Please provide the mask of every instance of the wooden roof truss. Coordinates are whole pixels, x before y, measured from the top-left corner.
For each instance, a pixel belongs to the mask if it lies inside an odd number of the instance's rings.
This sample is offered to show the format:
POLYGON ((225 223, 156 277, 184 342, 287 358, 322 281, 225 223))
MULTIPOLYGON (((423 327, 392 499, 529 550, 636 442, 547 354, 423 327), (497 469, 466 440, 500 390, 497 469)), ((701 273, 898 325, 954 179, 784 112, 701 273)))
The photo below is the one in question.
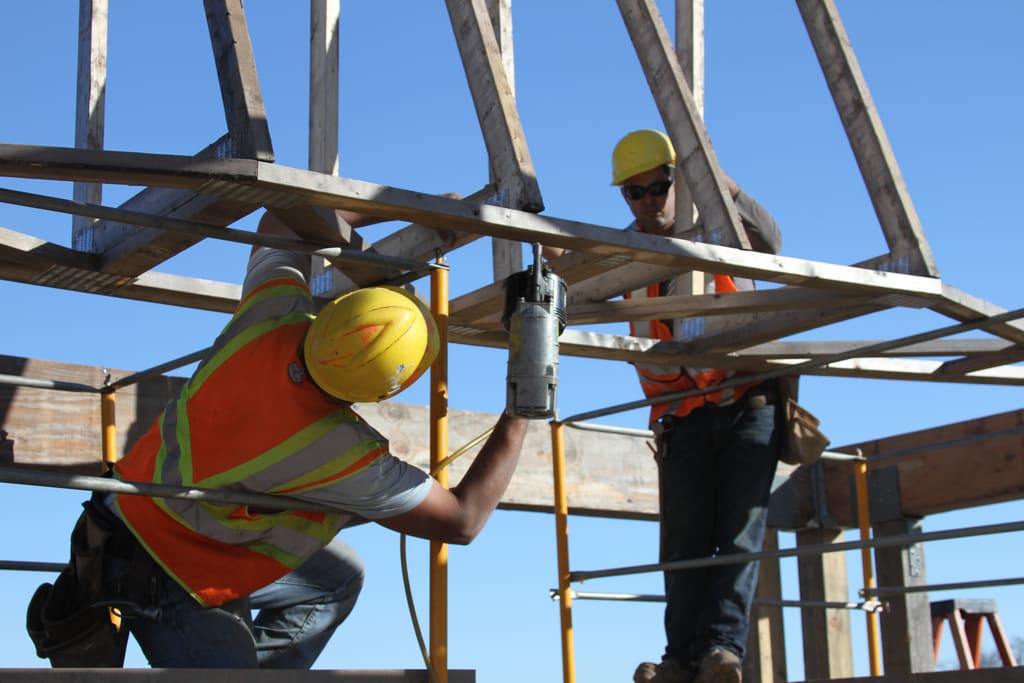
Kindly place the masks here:
POLYGON ((521 269, 521 244, 538 242, 571 250, 549 263, 569 284, 568 328, 562 338, 562 354, 630 361, 652 358, 761 371, 792 365, 810 374, 1024 385, 1024 328, 1015 314, 943 283, 833 1, 796 0, 862 174, 889 251, 865 262, 843 265, 742 250, 749 246, 700 115, 700 51, 693 22, 703 21, 700 1, 679 1, 677 34, 682 37, 677 55, 653 0, 616 0, 668 132, 677 147, 681 171, 706 232, 665 238, 543 215, 544 204, 513 95, 510 0, 446 1, 489 160, 490 176, 478 192, 459 200, 337 176, 338 96, 338 0, 313 0, 309 170, 276 164, 242 0, 204 0, 228 131, 192 157, 103 150, 103 94, 106 78, 106 0, 81 2, 76 148, 0 143, 0 176, 74 181, 74 201, 0 189, 0 201, 75 215, 71 248, 0 227, 0 277, 6 280, 209 310, 233 311, 240 286, 158 272, 161 263, 212 236, 228 236, 233 222, 266 207, 313 245, 345 247, 320 266, 316 294, 327 297, 354 286, 394 281, 406 262, 424 262, 485 236, 493 242, 494 280, 452 301, 450 342, 499 347, 508 343, 498 320, 504 276, 521 269), (806 331, 895 307, 927 309, 989 333, 991 339, 936 339, 857 356, 872 343, 775 341, 806 331), (662 279, 707 271, 750 277, 779 286, 722 297, 694 293, 660 300, 655 311, 648 302, 616 300, 620 294, 662 279), (701 331, 688 341, 669 343, 586 331, 587 324, 670 316, 702 318, 701 331), (334 208, 357 211, 406 223, 371 244, 336 216, 334 208), (102 184, 124 184, 146 188, 116 208, 102 205, 102 184))

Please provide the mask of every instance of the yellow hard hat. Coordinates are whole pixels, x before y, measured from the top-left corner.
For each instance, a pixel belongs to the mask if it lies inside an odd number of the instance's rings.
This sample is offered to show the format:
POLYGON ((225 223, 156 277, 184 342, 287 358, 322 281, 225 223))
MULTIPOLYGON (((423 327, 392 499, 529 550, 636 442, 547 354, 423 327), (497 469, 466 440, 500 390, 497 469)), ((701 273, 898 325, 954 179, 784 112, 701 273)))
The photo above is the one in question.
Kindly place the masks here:
POLYGON ((615 146, 612 156, 612 185, 621 185, 630 177, 663 165, 674 165, 676 158, 675 151, 671 141, 664 133, 656 130, 643 129, 628 133, 615 146))
POLYGON ((306 335, 303 348, 306 365, 311 376, 318 386, 331 395, 348 402, 375 402, 394 396, 415 382, 432 363, 439 350, 439 338, 435 321, 430 311, 415 295, 396 287, 368 287, 347 292, 325 306, 317 316, 306 335))

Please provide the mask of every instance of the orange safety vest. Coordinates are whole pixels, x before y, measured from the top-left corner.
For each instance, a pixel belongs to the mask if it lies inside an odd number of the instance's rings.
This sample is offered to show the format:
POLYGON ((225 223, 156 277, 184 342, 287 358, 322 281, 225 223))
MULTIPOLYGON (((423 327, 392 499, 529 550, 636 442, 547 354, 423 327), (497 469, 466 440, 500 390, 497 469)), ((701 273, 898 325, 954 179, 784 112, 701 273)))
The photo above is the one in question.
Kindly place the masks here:
MULTIPOLYGON (((360 471, 387 451, 387 443, 346 404, 339 404, 320 391, 305 374, 298 352, 313 316, 302 309, 267 318, 260 312, 297 296, 312 309, 310 291, 298 280, 282 279, 266 282, 245 298, 226 329, 241 319, 240 331, 218 339, 211 354, 160 417, 116 466, 116 475, 123 480, 289 495, 324 487, 360 471)), ((202 605, 215 606, 242 597, 288 573, 329 542, 352 516, 342 513, 274 511, 265 514, 242 505, 119 494, 114 500, 124 521, 157 562, 202 605)))
MULTIPOLYGON (((688 369, 681 366, 672 366, 650 363, 634 363, 642 389, 646 398, 654 398, 667 394, 695 389, 702 389, 719 384, 739 374, 734 370, 708 369, 688 369)), ((697 408, 710 404, 725 405, 733 403, 748 390, 761 382, 757 381, 748 384, 740 385, 661 403, 652 404, 649 419, 651 425, 665 415, 684 417, 697 408)), ((629 321, 632 336, 661 340, 674 340, 673 330, 664 321, 655 319, 647 321, 629 321)), ((722 293, 738 291, 732 276, 714 274, 715 292, 722 293)), ((659 297, 660 284, 652 284, 645 289, 626 294, 624 298, 639 297, 659 297)))

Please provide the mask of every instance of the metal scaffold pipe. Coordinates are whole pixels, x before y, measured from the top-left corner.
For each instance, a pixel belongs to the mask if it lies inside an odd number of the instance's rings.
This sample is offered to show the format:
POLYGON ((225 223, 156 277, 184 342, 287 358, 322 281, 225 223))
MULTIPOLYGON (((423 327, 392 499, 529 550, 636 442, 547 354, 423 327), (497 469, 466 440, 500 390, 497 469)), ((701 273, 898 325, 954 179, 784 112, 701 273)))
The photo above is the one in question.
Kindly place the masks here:
MULTIPOLYGON (((445 460, 449 450, 448 427, 448 348, 449 286, 447 269, 439 268, 431 272, 431 303, 438 330, 439 350, 430 372, 430 456, 431 472, 441 486, 447 489, 449 485, 449 472, 445 460)), ((429 668, 436 683, 448 683, 448 545, 439 541, 430 541, 429 546, 430 624, 429 668)))
MULTIPOLYGON (((861 540, 870 540, 870 518, 867 477, 867 462, 857 462, 855 475, 858 524, 861 540)), ((878 676, 882 675, 880 648, 880 637, 877 616, 872 613, 867 615, 867 638, 871 676, 878 676)), ((866 546, 861 549, 863 578, 865 589, 870 590, 875 587, 875 582, 873 570, 873 559, 870 547, 866 546)))
POLYGON ((786 549, 748 553, 740 553, 655 564, 638 565, 613 569, 571 572, 570 577, 572 581, 581 582, 591 579, 664 571, 674 571, 714 565, 726 565, 777 558, 810 556, 868 548, 908 546, 931 541, 1024 531, 1024 521, 912 534, 903 534, 863 540, 829 544, 818 544, 786 549))
POLYGON ((982 319, 951 325, 926 332, 887 341, 870 344, 780 368, 744 375, 705 387, 664 394, 652 398, 639 400, 582 413, 566 418, 564 422, 577 422, 649 406, 654 404, 696 396, 753 382, 801 374, 805 371, 826 366, 832 363, 859 357, 875 355, 898 348, 990 326, 1024 317, 1024 309, 1016 309, 982 319))
POLYGON ((239 492, 214 489, 180 487, 171 485, 124 481, 106 477, 70 474, 33 469, 4 466, 0 468, 0 482, 111 493, 192 500, 217 504, 248 505, 271 508, 277 510, 299 510, 317 512, 339 513, 343 510, 292 498, 288 496, 239 492))
MULTIPOLYGON (((860 602, 814 601, 753 598, 752 605, 794 608, 815 608, 861 610, 866 611, 878 611, 882 609, 882 605, 877 601, 871 600, 860 602)), ((605 601, 646 602, 660 603, 665 601, 665 595, 647 594, 589 592, 574 591, 568 592, 572 599, 605 601)), ((560 600, 558 589, 551 589, 548 594, 552 600, 560 600)))
POLYGON ((101 389, 93 386, 77 383, 55 380, 49 380, 23 377, 14 375, 0 374, 0 384, 71 392, 86 393, 101 393, 101 389))

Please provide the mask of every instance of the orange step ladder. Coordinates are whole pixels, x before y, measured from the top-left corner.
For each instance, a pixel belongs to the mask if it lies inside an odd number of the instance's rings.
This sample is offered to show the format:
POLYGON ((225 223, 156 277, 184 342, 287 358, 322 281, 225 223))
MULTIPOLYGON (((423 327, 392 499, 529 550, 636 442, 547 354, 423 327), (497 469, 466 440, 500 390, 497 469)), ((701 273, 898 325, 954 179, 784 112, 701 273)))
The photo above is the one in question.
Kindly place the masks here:
POLYGON ((943 625, 948 620, 961 669, 979 669, 981 662, 981 644, 984 621, 988 622, 991 633, 1004 666, 1011 667, 1016 666, 1015 658, 1004 632, 997 613, 995 600, 981 599, 953 599, 930 603, 933 632, 933 650, 935 663, 938 659, 943 625))

